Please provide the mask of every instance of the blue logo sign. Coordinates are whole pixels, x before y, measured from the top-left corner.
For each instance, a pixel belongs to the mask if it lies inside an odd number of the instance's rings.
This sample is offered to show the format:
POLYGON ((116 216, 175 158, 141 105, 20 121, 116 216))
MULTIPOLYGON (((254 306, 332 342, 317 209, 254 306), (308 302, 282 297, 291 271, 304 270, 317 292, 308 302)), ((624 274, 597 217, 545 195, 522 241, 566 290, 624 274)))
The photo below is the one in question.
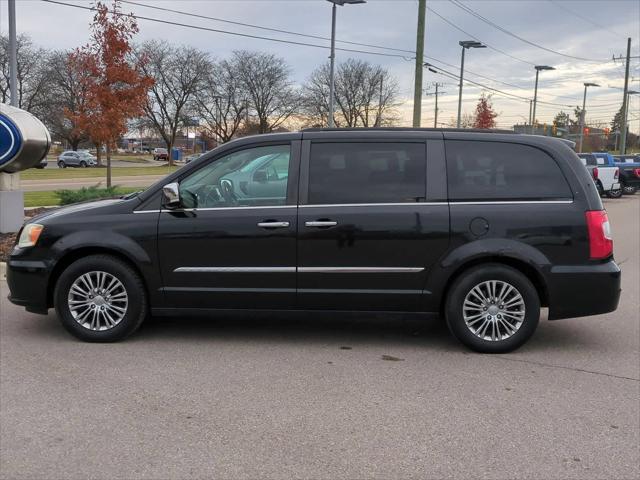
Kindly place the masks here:
POLYGON ((14 122, 8 117, 0 113, 0 168, 14 159, 16 155, 20 150, 23 140, 20 131, 14 122))

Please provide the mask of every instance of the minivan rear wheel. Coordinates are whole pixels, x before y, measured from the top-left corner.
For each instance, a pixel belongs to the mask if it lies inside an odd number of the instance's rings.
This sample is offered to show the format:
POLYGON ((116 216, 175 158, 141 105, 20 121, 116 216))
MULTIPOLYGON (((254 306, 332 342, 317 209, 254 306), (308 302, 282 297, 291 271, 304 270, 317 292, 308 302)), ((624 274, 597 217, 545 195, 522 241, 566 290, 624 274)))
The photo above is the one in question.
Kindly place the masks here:
POLYGON ((109 255, 90 255, 74 262, 61 274, 56 284, 54 294, 54 305, 58 316, 65 329, 81 340, 92 342, 112 342, 124 339, 138 329, 147 314, 147 301, 145 288, 141 278, 126 262, 109 255))
POLYGON ((525 343, 533 334, 539 322, 540 302, 537 291, 529 279, 519 271, 509 266, 498 264, 483 264, 470 269, 457 278, 448 293, 445 308, 445 314, 448 327, 455 337, 469 348, 482 353, 505 353, 516 349, 525 343))

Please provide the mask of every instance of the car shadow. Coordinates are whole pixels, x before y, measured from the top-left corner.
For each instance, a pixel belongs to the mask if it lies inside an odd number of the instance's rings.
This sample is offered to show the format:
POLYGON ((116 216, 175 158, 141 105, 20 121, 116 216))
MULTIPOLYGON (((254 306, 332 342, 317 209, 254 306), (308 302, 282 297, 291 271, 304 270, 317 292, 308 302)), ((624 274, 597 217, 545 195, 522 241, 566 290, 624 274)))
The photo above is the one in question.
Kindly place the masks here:
POLYGON ((338 343, 347 346, 355 344, 420 344, 435 348, 452 349, 457 343, 450 334, 443 319, 415 314, 346 313, 324 312, 284 313, 251 313, 233 312, 216 314, 204 317, 156 317, 144 323, 141 329, 131 340, 136 341, 168 341, 183 340, 196 341, 219 340, 228 341, 278 343, 304 343, 311 344, 338 343))

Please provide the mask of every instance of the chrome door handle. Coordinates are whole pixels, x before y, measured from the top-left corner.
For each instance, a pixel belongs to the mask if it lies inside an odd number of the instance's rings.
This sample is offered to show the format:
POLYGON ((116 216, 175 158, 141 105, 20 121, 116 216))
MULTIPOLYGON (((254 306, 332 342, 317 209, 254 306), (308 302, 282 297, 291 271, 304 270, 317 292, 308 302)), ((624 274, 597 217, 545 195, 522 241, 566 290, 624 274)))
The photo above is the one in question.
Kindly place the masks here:
POLYGON ((269 221, 265 222, 259 222, 256 226, 263 228, 285 228, 290 226, 290 222, 276 221, 269 221))
POLYGON ((338 223, 335 221, 309 221, 305 222, 305 227, 329 227, 336 226, 338 223))

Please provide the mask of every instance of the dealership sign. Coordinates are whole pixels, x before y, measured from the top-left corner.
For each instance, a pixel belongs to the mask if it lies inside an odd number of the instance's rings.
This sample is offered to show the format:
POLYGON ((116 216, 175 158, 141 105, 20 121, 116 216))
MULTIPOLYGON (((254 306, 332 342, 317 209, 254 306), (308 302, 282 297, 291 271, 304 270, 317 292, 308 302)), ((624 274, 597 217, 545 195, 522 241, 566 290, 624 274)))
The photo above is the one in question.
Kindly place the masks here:
POLYGON ((5 104, 0 104, 0 172, 13 173, 33 167, 41 161, 48 153, 51 143, 49 132, 42 122, 28 112, 5 104))

